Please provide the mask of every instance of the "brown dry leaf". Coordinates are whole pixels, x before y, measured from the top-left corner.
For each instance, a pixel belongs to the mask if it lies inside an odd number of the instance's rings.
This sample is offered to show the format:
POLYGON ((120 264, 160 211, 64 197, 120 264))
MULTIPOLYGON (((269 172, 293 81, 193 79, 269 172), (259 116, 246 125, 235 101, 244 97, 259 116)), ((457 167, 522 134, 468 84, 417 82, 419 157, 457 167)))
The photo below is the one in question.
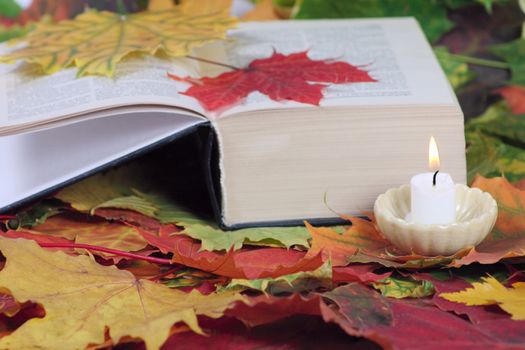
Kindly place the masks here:
POLYGON ((137 280, 130 272, 120 270, 113 266, 101 266, 87 256, 71 257, 62 252, 50 252, 39 247, 36 242, 28 240, 0 238, 0 250, 7 260, 6 266, 0 273, 0 286, 7 287, 19 302, 32 301, 41 304, 45 309, 46 317, 29 320, 10 335, 0 339, 0 349, 82 349, 91 344, 100 344, 105 342, 105 327, 109 328, 110 338, 117 342, 123 337, 133 337, 143 339, 148 349, 159 349, 169 335, 171 326, 178 322, 183 322, 196 332, 202 333, 197 321, 197 314, 215 318, 222 316, 223 312, 232 302, 243 299, 238 293, 226 293, 204 296, 197 292, 184 293, 147 280, 137 280))

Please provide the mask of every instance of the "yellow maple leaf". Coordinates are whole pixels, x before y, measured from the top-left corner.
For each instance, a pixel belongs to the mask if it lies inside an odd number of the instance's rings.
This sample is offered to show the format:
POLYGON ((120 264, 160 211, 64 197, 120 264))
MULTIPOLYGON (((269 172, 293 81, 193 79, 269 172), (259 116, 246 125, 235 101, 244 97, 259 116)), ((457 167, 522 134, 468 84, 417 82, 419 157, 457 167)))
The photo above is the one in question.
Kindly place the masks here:
POLYGON ((69 256, 62 252, 51 252, 39 247, 34 241, 19 239, 0 238, 0 250, 7 259, 6 267, 0 272, 0 285, 9 289, 18 302, 24 302, 29 300, 41 304, 45 309, 45 318, 32 318, 11 334, 0 339, 0 349, 83 349, 89 344, 100 344, 105 342, 104 334, 105 326, 109 328, 110 337, 117 343, 122 337, 134 337, 144 339, 147 349, 159 349, 168 336, 172 325, 178 322, 183 322, 196 332, 202 333, 197 321, 197 315, 204 315, 215 318, 219 317, 232 302, 243 299, 239 294, 230 292, 205 296, 195 291, 189 294, 146 280, 137 280, 130 272, 118 269, 114 266, 101 266, 87 256, 69 256))
POLYGON ((439 296, 447 300, 465 304, 469 306, 480 305, 489 305, 496 304, 511 315, 513 320, 525 320, 525 282, 519 282, 512 284, 512 288, 507 288, 493 277, 484 277, 482 282, 476 282, 472 283, 472 288, 468 288, 464 291, 449 293, 442 293, 439 296))
POLYGON ((194 48, 216 40, 225 38, 227 30, 236 24, 236 20, 229 15, 230 0, 200 0, 186 2, 169 10, 149 11, 123 15, 109 12, 87 11, 74 19, 53 23, 40 22, 33 31, 23 38, 15 39, 12 43, 25 43, 25 46, 1 57, 0 62, 10 63, 22 60, 39 65, 47 75, 67 67, 75 65, 78 69, 77 76, 92 74, 113 76, 118 62, 131 53, 155 54, 161 52, 171 57, 185 56, 194 48))
POLYGON ((165 10, 170 9, 175 5, 173 1, 174 0, 149 0, 148 5, 148 10, 153 11, 165 10))

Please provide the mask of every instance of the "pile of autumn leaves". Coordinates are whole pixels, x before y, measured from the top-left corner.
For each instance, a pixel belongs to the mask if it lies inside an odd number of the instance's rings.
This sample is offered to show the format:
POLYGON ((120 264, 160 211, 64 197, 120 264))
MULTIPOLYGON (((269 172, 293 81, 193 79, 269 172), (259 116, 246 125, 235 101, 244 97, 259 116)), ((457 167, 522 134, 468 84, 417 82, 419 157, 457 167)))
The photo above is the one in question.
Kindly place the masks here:
POLYGON ((79 182, 18 214, 17 218, 4 221, 7 228, 0 239, 0 248, 6 263, 0 274, 2 324, 3 336, 0 340, 0 348, 25 349, 37 346, 52 349, 59 343, 66 349, 97 349, 125 343, 128 348, 157 349, 161 346, 194 349, 223 344, 231 349, 283 344, 297 349, 311 341, 307 336, 312 331, 322 332, 317 337, 342 346, 353 340, 334 333, 334 323, 351 336, 365 337, 385 347, 404 348, 417 345, 432 349, 457 344, 479 347, 496 345, 510 348, 525 341, 522 331, 525 324, 525 277, 515 259, 525 255, 525 191, 515 187, 502 178, 477 178, 473 185, 489 192, 498 200, 500 211, 495 230, 480 246, 446 257, 426 257, 402 254, 385 241, 371 221, 351 217, 353 225, 346 227, 318 227, 258 228, 223 233, 211 222, 194 215, 155 191, 144 191, 139 182, 129 166, 79 182), (493 264, 502 259, 506 262, 494 265, 470 265, 475 262, 493 264))

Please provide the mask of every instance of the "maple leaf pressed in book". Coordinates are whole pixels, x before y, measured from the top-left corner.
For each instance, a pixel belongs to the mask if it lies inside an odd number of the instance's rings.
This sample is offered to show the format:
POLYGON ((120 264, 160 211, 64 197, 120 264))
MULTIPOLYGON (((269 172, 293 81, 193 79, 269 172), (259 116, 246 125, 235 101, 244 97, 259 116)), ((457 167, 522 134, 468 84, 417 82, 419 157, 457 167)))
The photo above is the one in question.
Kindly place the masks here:
POLYGON ((223 39, 226 35, 225 31, 236 24, 236 20, 229 15, 230 0, 207 0, 205 1, 189 1, 172 9, 157 11, 147 11, 123 15, 106 11, 99 12, 94 10, 87 11, 71 20, 66 20, 56 23, 39 22, 34 30, 23 38, 13 41, 13 43, 24 43, 25 45, 1 57, 0 62, 11 63, 22 60, 39 65, 44 73, 51 74, 62 69, 73 66, 78 68, 78 76, 89 74, 113 76, 117 64, 125 57, 132 53, 138 53, 154 55, 161 52, 170 57, 177 57, 186 55, 194 48, 216 40, 223 39))
POLYGON ((184 94, 195 98, 208 110, 213 111, 220 110, 239 103, 252 92, 259 91, 275 101, 290 100, 308 104, 319 105, 323 95, 323 89, 329 83, 376 82, 365 70, 342 61, 324 60, 313 60, 308 57, 307 51, 285 55, 274 52, 271 57, 253 60, 246 68, 223 73, 216 77, 205 77, 197 79, 188 77, 179 77, 172 74, 167 74, 174 80, 190 83, 192 86, 186 90, 184 94))

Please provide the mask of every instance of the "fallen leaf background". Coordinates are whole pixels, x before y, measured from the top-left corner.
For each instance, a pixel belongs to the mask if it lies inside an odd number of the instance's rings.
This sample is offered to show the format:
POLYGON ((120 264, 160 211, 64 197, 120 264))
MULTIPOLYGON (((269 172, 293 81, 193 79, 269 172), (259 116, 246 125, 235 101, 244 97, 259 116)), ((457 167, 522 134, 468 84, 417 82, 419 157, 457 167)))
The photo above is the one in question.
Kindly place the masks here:
MULTIPOLYGON (((190 170, 187 164, 172 164, 162 159, 155 167, 166 174, 141 174, 134 164, 77 183, 40 202, 14 213, 14 218, 2 220, 0 244, 0 347, 27 349, 35 345, 54 350, 65 336, 64 348, 172 349, 328 348, 389 349, 422 348, 478 348, 523 349, 524 335, 523 305, 525 278, 525 205, 524 61, 522 28, 525 18, 516 0, 439 0, 426 3, 414 0, 353 2, 338 0, 275 1, 292 18, 327 18, 414 15, 419 20, 459 99, 466 116, 468 183, 492 194, 498 202, 499 216, 494 230, 481 245, 444 258, 407 255, 396 250, 381 236, 372 218, 347 218, 348 225, 337 227, 316 227, 307 223, 300 227, 247 229, 223 233, 201 207, 198 192, 168 193, 166 184, 181 179, 173 169, 190 170)), ((23 35, 37 28, 56 28, 84 12, 85 4, 112 17, 124 8, 128 16, 150 16, 146 11, 181 11, 168 0, 130 1, 117 2, 37 0, 26 11, 12 6, 13 2, 0 3, 0 40, 23 35)), ((291 59, 322 68, 320 79, 302 73, 298 86, 308 81, 313 87, 305 101, 316 104, 326 78, 324 67, 337 62, 310 61, 304 52, 290 56, 278 55, 260 60, 259 75, 281 73, 291 59), (280 62, 272 73, 274 61, 280 62)), ((225 80, 235 92, 222 102, 212 98, 202 103, 212 110, 240 100, 251 87, 245 85, 246 71, 233 71, 217 81, 201 79, 222 96, 225 80)), ((218 19, 206 19, 213 41, 235 22, 223 10, 219 28, 210 24, 218 19)), ((343 66, 347 79, 368 79, 366 68, 343 66)), ((263 11, 254 11, 251 16, 276 17, 268 0, 263 11)), ((273 92, 276 99, 294 99, 297 91, 273 92)), ((111 76, 111 66, 89 71, 111 76)), ((190 0, 184 6, 199 6, 190 0)))

